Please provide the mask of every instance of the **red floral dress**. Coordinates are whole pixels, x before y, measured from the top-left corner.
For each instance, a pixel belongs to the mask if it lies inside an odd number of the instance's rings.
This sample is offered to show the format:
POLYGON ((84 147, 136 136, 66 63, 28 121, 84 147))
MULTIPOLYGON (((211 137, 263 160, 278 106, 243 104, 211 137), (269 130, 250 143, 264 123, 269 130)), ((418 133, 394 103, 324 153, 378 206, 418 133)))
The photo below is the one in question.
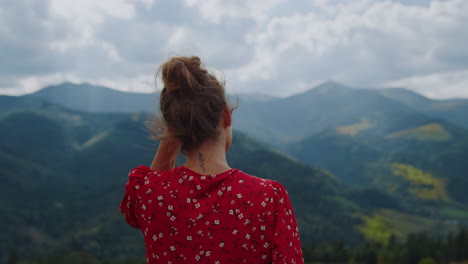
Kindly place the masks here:
POLYGON ((120 209, 129 225, 142 230, 146 247, 147 263, 210 263, 215 264, 238 263, 304 263, 301 248, 299 233, 290 199, 284 186, 275 181, 252 176, 234 168, 216 175, 202 175, 182 166, 163 172, 152 170, 148 167, 142 165, 131 170, 120 209))

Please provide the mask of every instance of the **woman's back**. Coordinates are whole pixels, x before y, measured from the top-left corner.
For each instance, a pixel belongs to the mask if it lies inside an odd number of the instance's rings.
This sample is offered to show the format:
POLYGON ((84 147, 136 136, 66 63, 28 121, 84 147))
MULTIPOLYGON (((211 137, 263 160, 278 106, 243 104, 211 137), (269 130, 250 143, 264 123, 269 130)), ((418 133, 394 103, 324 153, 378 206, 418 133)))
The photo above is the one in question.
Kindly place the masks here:
POLYGON ((278 182, 252 176, 234 168, 219 174, 209 175, 202 175, 184 166, 163 172, 152 170, 146 166, 138 166, 130 172, 125 194, 120 208, 130 226, 141 229, 145 240, 148 263, 303 263, 298 230, 289 198, 286 189, 278 182))
POLYGON ((160 94, 160 118, 149 124, 150 130, 160 142, 151 166, 139 166, 131 170, 125 193, 120 208, 130 226, 141 229, 145 241, 148 263, 303 263, 299 234, 290 200, 285 188, 278 182, 259 178, 230 167, 225 156, 232 143, 232 112, 235 108, 228 104, 223 84, 204 67, 198 57, 175 57, 163 64, 161 69, 164 86, 160 94), (183 166, 174 168, 179 153, 185 154, 185 162, 183 166))

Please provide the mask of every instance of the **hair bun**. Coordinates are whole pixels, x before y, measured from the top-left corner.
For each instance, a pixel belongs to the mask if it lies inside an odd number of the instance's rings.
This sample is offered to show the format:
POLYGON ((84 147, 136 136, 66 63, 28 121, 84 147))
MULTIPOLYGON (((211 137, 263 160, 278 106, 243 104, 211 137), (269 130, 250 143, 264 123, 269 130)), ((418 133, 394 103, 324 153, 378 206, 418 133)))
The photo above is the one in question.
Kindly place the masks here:
POLYGON ((227 102, 224 89, 224 82, 219 81, 215 75, 206 70, 199 57, 194 56, 192 57, 175 57, 170 59, 160 66, 158 73, 162 73, 162 78, 164 85, 159 97, 161 118, 148 123, 147 126, 155 139, 163 139, 168 135, 163 132, 170 128, 170 135, 179 139, 182 144, 181 149, 182 153, 186 154, 195 149, 208 139, 216 139, 219 134, 219 127, 227 102))
POLYGON ((196 56, 190 57, 176 57, 172 58, 161 66, 162 76, 164 87, 167 91, 172 92, 183 90, 191 90, 199 88, 203 88, 203 80, 206 79, 207 70, 203 68, 201 62, 200 58, 196 56))
POLYGON ((200 58, 196 56, 192 56, 191 58, 190 56, 190 62, 189 64, 191 68, 196 70, 197 69, 201 68, 201 62, 200 58))

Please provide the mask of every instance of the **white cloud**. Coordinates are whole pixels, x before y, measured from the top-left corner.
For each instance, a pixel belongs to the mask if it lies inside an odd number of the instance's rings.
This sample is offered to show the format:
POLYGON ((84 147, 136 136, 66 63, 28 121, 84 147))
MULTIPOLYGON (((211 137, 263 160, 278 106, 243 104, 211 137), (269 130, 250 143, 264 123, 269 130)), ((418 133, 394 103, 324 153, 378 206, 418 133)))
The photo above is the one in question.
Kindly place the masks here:
POLYGON ((33 75, 23 77, 12 87, 5 86, 2 90, 2 94, 11 95, 19 95, 31 93, 47 86, 65 82, 82 83, 86 82, 91 84, 109 87, 118 90, 128 92, 134 92, 153 93, 157 91, 154 81, 154 75, 152 74, 134 76, 130 78, 124 76, 113 78, 105 78, 83 79, 74 74, 66 73, 56 73, 39 76, 33 75))
POLYGON ((124 77, 112 79, 108 79, 104 78, 87 81, 92 84, 105 86, 107 87, 111 87, 118 90, 122 91, 131 92, 136 92, 153 93, 157 91, 155 85, 154 74, 150 74, 148 75, 138 75, 131 78, 126 78, 124 77))
POLYGON ((43 75, 39 76, 35 75, 24 76, 19 79, 15 84, 16 85, 11 87, 5 86, 2 89, 2 94, 11 95, 21 95, 31 93, 36 91, 46 86, 64 82, 68 81, 77 83, 81 82, 79 78, 75 75, 66 73, 56 73, 52 74, 43 75))
POLYGON ((153 82, 152 76, 158 65, 171 56, 188 55, 199 55, 208 67, 224 71, 229 87, 237 92, 259 92, 284 96, 303 91, 324 80, 334 80, 354 87, 375 87, 385 84, 402 84, 433 97, 467 96, 460 88, 464 83, 463 78, 453 78, 453 74, 468 70, 468 9, 468 0, 429 1, 411 0, 406 1, 368 0, 301 0, 293 1, 275 0, 229 1, 211 0, 85 0, 81 1, 63 0, 16 0, 0 7, 0 78, 0 93, 24 93, 41 84, 68 79, 112 86, 117 89, 149 91, 146 86, 153 82), (150 79, 146 82, 142 80, 146 75, 150 79))
POLYGON ((421 74, 434 74, 441 71, 459 70, 468 68, 468 46, 461 43, 468 43, 467 18, 468 6, 467 1, 433 1, 428 7, 420 6, 406 6, 400 3, 388 2, 350 1, 336 5, 323 1, 315 2, 322 13, 314 11, 287 17, 278 17, 270 19, 262 31, 250 33, 248 40, 255 48, 255 57, 238 71, 240 80, 246 81, 259 80, 267 78, 278 84, 278 90, 288 86, 291 92, 299 92, 303 88, 290 86, 296 81, 311 82, 322 79, 331 79, 355 86, 374 86, 382 82, 387 82, 421 74), (453 63, 457 55, 466 56, 458 63, 453 63), (466 34, 456 36, 462 32, 466 34))
POLYGON ((154 5, 156 2, 156 0, 141 0, 141 1, 144 5, 146 8, 146 9, 150 10, 154 5))
POLYGON ((445 72, 426 75, 413 76, 401 80, 389 82, 379 86, 383 87, 409 87, 413 90, 430 98, 437 99, 447 99, 461 97, 468 98, 468 70, 461 70, 457 71, 445 72))
POLYGON ((111 17, 127 20, 132 18, 135 14, 134 6, 128 0, 82 0, 78 1, 70 0, 52 0, 50 4, 50 9, 51 19, 57 23, 66 23, 70 31, 65 38, 53 40, 49 43, 51 48, 63 53, 71 49, 80 48, 92 44, 98 40, 99 36, 95 36, 94 28, 111 17))
POLYGON ((215 23, 219 23, 223 19, 247 18, 260 21, 268 19, 268 11, 286 0, 245 0, 241 1, 235 0, 185 0, 185 3, 190 7, 198 8, 203 18, 215 23))

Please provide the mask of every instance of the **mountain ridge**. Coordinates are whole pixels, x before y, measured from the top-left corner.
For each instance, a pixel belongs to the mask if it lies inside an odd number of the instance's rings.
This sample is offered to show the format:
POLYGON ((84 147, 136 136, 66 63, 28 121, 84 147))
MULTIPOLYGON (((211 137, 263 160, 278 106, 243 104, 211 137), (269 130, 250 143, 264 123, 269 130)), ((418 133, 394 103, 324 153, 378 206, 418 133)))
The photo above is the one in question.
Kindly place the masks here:
MULTIPOLYGON (((406 129, 434 118, 448 121, 464 128, 468 128, 468 103, 463 100, 454 100, 436 101, 402 88, 392 88, 377 90, 352 88, 333 81, 329 81, 319 85, 300 94, 282 98, 273 98, 248 94, 244 95, 229 95, 230 102, 238 107, 233 116, 234 127, 247 134, 263 142, 284 150, 283 145, 300 140, 322 131, 338 128, 348 132, 359 127, 362 133, 369 135, 377 133, 388 133, 392 130, 397 131, 406 129), (368 127, 357 126, 363 120, 367 121, 368 127)), ((153 114, 158 113, 158 93, 150 94, 128 93, 88 84, 76 85, 69 82, 61 85, 51 86, 30 95, 22 96, 23 100, 38 99, 82 112, 121 113, 143 112, 153 114), (109 92, 115 95, 106 96, 109 92)))

